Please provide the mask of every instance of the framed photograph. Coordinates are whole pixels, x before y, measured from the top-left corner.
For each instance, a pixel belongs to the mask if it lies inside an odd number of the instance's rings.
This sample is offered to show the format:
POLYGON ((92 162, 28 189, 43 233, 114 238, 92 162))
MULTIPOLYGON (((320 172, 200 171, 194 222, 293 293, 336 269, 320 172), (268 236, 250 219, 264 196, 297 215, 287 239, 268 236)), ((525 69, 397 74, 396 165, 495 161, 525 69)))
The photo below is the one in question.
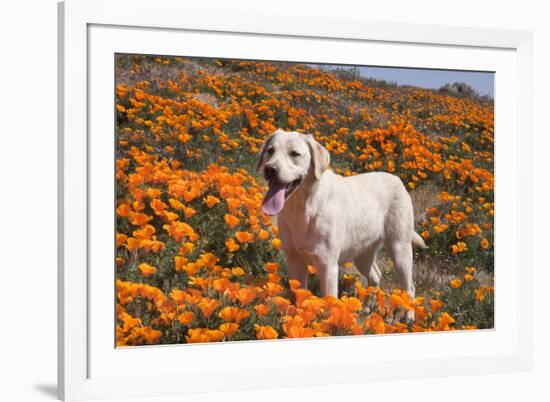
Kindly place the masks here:
POLYGON ((59 4, 59 397, 66 400, 144 396, 527 370, 531 368, 531 34, 527 32, 346 20, 327 20, 289 15, 258 15, 215 13, 186 8, 177 0, 148 2, 71 0, 59 4))

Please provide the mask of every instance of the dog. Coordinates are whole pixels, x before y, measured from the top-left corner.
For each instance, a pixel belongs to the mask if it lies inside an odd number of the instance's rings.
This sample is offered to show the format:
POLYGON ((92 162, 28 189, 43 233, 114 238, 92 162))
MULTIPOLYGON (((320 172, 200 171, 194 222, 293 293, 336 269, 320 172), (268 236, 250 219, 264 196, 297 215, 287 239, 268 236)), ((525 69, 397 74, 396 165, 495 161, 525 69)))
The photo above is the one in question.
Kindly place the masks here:
POLYGON ((389 173, 373 172, 346 177, 336 174, 330 169, 330 154, 312 135, 285 131, 278 129, 265 141, 260 150, 257 169, 262 171, 269 186, 262 204, 262 212, 270 216, 276 216, 282 250, 286 258, 288 278, 299 280, 302 287, 307 288, 308 264, 315 266, 320 279, 321 296, 338 296, 338 269, 344 262, 353 261, 358 270, 368 279, 369 285, 379 287, 381 272, 376 263, 376 256, 381 247, 385 247, 394 264, 401 288, 407 292, 411 298, 415 298, 415 287, 413 281, 413 245, 423 249, 427 248, 422 238, 414 230, 413 204, 410 197, 400 178, 389 173))

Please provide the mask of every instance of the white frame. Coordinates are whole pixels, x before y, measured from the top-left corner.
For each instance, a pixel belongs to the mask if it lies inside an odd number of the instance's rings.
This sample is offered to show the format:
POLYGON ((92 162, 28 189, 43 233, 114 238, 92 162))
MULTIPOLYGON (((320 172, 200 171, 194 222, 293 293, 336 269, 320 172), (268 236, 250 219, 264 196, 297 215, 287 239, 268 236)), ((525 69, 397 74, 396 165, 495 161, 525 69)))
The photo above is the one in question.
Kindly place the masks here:
POLYGON ((156 396, 186 392, 197 392, 366 381, 373 380, 530 370, 532 357, 531 318, 532 241, 531 182, 531 58, 532 40, 530 32, 373 22, 354 20, 329 20, 288 15, 248 15, 224 12, 219 14, 187 9, 177 0, 158 0, 153 3, 146 0, 70 0, 59 4, 59 252, 58 388, 59 397, 66 400, 136 396, 156 396), (406 362, 390 361, 385 362, 308 366, 308 376, 303 376, 303 367, 279 368, 142 377, 89 378, 88 311, 88 234, 88 131, 87 110, 89 101, 87 88, 88 68, 88 28, 90 24, 179 29, 228 33, 249 33, 280 36, 362 40, 387 42, 508 49, 516 51, 516 139, 521 131, 521 141, 516 141, 518 166, 515 176, 518 195, 515 215, 518 231, 517 250, 521 257, 521 266, 511 266, 517 272, 521 268, 521 275, 517 275, 518 294, 516 339, 518 343, 516 353, 415 360, 413 371, 406 362))

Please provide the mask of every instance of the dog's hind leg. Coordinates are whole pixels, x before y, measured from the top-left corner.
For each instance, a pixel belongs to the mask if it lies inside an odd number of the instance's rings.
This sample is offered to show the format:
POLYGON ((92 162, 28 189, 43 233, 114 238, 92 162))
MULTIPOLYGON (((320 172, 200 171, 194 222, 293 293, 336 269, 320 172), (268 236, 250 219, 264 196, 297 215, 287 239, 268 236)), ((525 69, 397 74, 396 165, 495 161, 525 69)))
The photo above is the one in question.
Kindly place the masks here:
MULTIPOLYGON (((413 253, 412 246, 410 241, 403 241, 396 240, 392 241, 387 241, 386 248, 393 262, 397 274, 400 287, 407 292, 411 299, 415 299, 415 287, 413 281, 413 253)), ((414 311, 407 311, 407 318, 411 320, 414 319, 414 311)))
POLYGON ((382 276, 382 273, 375 260, 372 264, 371 268, 367 276, 369 286, 379 287, 382 276))
POLYGON ((376 262, 376 256, 378 251, 380 247, 380 244, 374 244, 364 253, 360 256, 354 260, 354 262, 358 270, 367 278, 369 286, 379 287, 380 283, 381 277, 381 272, 376 262))

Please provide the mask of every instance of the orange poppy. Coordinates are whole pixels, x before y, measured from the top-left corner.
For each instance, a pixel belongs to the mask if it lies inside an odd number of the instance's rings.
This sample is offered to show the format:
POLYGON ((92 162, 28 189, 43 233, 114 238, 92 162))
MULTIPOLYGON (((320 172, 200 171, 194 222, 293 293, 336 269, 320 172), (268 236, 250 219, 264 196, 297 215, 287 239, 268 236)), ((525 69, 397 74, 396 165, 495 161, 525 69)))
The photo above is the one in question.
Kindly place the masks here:
POLYGON ((267 325, 268 326, 263 326, 256 324, 255 323, 256 337, 256 338, 261 340, 268 339, 277 339, 279 335, 277 331, 272 327, 267 325))
POLYGON ((188 325, 195 319, 195 315, 193 312, 189 311, 185 311, 177 316, 178 321, 184 325, 188 325))
POLYGON ((238 231, 235 235, 236 239, 241 243, 249 243, 254 241, 254 234, 244 231, 238 231))
POLYGON ((141 263, 138 267, 144 276, 149 276, 156 273, 157 272, 157 268, 146 263, 141 263))

